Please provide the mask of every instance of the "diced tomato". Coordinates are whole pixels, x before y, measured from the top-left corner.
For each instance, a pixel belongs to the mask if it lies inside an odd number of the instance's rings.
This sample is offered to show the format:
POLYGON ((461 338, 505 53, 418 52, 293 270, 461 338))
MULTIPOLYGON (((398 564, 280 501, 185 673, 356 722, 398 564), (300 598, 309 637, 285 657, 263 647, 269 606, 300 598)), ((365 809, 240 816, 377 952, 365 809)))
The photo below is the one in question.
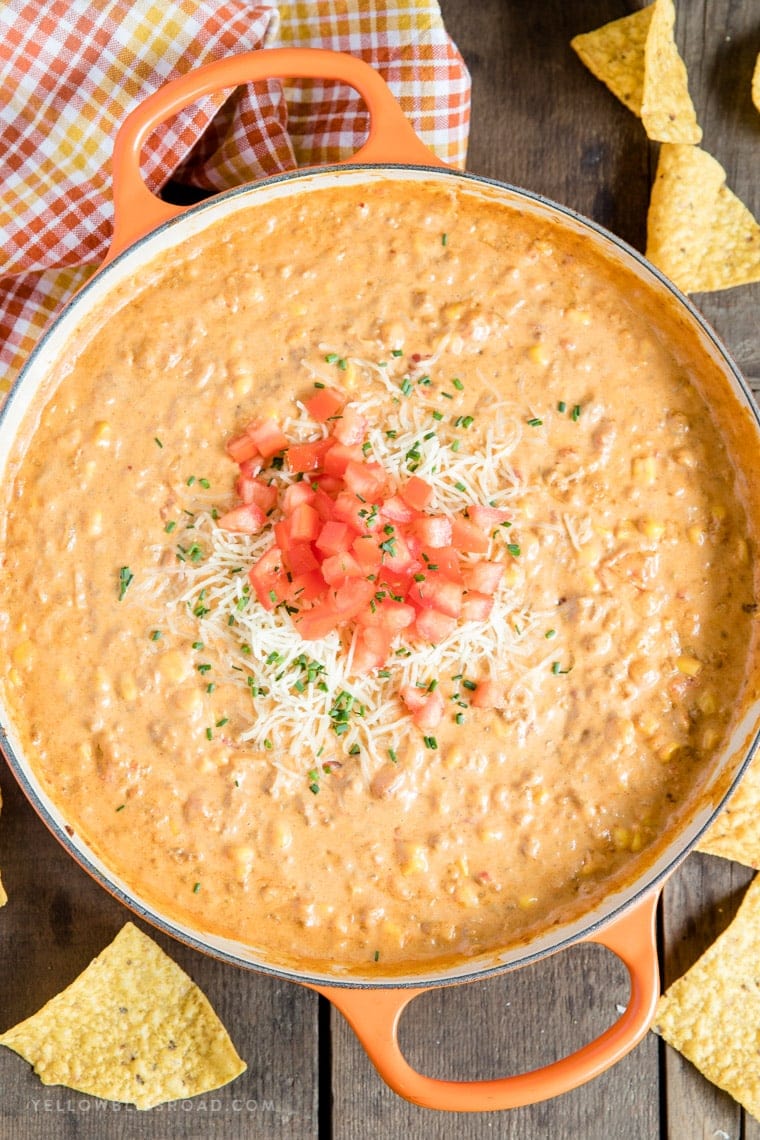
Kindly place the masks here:
POLYGON ((334 501, 324 489, 320 486, 316 492, 312 504, 314 508, 323 522, 327 522, 334 517, 334 501))
POLYGON ((419 564, 414 558, 406 541, 399 532, 395 532, 393 536, 388 540, 382 552, 384 566, 394 574, 412 574, 419 568, 419 564))
POLYGON ((240 463, 253 459, 259 455, 259 450, 257 445, 247 432, 227 441, 226 445, 226 449, 228 453, 235 462, 240 463))
POLYGON ((236 492, 244 504, 255 503, 266 514, 276 506, 278 495, 277 487, 262 482, 256 479, 250 479, 241 474, 236 483, 236 492))
POLYGON ((477 526, 489 533, 495 526, 499 526, 502 522, 509 521, 513 514, 509 510, 474 504, 467 507, 467 514, 470 520, 477 526))
POLYGON ((328 387, 320 389, 303 402, 311 418, 321 422, 325 422, 337 413, 345 402, 345 396, 336 390, 328 387))
POLYGON ((335 590, 334 597, 335 608, 343 621, 350 617, 356 616, 364 607, 368 605, 375 592, 374 584, 363 578, 351 578, 335 590))
POLYGON ((404 500, 413 510, 422 511, 429 503, 433 495, 433 488, 424 480, 414 475, 401 488, 399 493, 404 500))
POLYGON ((411 712, 414 723, 423 731, 429 731, 436 728, 440 723, 445 711, 445 699, 437 689, 431 692, 426 688, 422 688, 412 685, 402 686, 400 694, 404 703, 411 712))
POLYGON ((315 543, 316 547, 326 555, 336 554, 349 549, 355 536, 355 532, 344 521, 330 520, 323 525, 315 543))
POLYGON ((383 628, 395 635, 410 626, 414 622, 416 615, 415 607, 386 597, 376 602, 374 609, 369 608, 358 615, 357 621, 363 626, 383 628))
POLYGON ((249 426, 246 431, 256 445, 260 453, 264 458, 268 458, 289 447, 289 441, 275 421, 270 419, 266 419, 249 426))
POLYGON ((302 481, 290 485, 285 490, 282 497, 282 509, 285 515, 292 514, 296 507, 304 503, 312 503, 315 496, 315 492, 307 481, 302 481))
POLYGON ((289 519, 283 518, 274 524, 273 529, 275 542, 281 551, 288 552, 292 544, 290 533, 289 519))
POLYGON ((287 551, 286 557, 288 567, 294 576, 304 574, 320 568, 320 563, 309 543, 294 543, 287 551))
POLYGON ((291 540, 295 542, 310 542, 316 540, 320 532, 322 524, 319 514, 310 503, 304 502, 295 508, 288 520, 291 540))
POLYGON ((323 638, 336 629, 336 615, 333 607, 325 603, 318 603, 294 617, 294 622, 301 636, 307 640, 314 640, 323 638))
POLYGON ((352 667, 352 672, 356 674, 363 674, 384 664, 390 650, 391 637, 384 629, 370 627, 364 627, 357 630, 354 639, 352 667))
POLYGON ((436 572, 455 581, 462 582, 462 576, 459 554, 451 547, 435 549, 430 548, 421 550, 420 555, 423 565, 423 572, 427 572, 429 567, 435 567, 436 572))
POLYGON ((306 601, 312 601, 323 596, 326 586, 325 580, 319 570, 312 570, 299 574, 294 574, 292 581, 289 585, 287 596, 288 600, 296 605, 306 601))
POLYGON ((411 601, 423 607, 436 609, 445 614, 456 617, 461 613, 463 588, 458 583, 437 574, 428 574, 423 581, 413 583, 407 594, 411 601))
POLYGON ((361 446, 350 446, 334 442, 324 456, 323 466, 326 474, 334 476, 343 476, 349 462, 363 463, 364 457, 361 446))
POLYGON ((431 608, 424 608, 419 611, 415 620, 414 631, 420 640, 430 644, 437 644, 456 629, 457 622, 456 618, 431 608))
POLYGON ((341 585, 351 578, 363 578, 363 569, 354 557, 347 550, 342 552, 326 557, 321 564, 321 573, 326 583, 333 585, 341 585))
POLYGON ((286 455, 286 460, 288 468, 293 474, 317 471, 323 467, 326 455, 335 444, 331 437, 301 444, 293 444, 289 446, 286 455))
POLYGON ((253 458, 245 460, 239 463, 241 475, 247 478, 254 478, 259 474, 262 469, 264 460, 258 456, 253 458))
POLYGON ((470 699, 471 706, 478 708, 502 708, 506 707, 506 703, 503 688, 492 680, 480 681, 470 699))
POLYGON ((504 567, 502 563, 485 560, 480 560, 464 568, 463 575, 465 583, 470 590, 477 591, 484 594, 492 594, 496 591, 504 572, 504 567))
POLYGON ((366 530, 366 520, 371 509, 367 502, 350 492, 344 491, 337 496, 333 504, 333 517, 351 525, 358 533, 366 530))
POLYGON ((322 473, 316 476, 311 480, 312 484, 316 484, 322 491, 329 495, 336 495, 343 487, 343 483, 341 479, 335 476, 322 473))
POLYGON ((361 535, 354 540, 352 547, 352 551, 365 574, 374 573, 379 567, 382 561, 382 554, 375 538, 370 535, 361 535))
POLYGON ((286 596, 289 586, 283 564, 282 554, 278 547, 272 546, 251 566, 248 576, 260 602, 266 609, 271 610, 286 596))
POLYGON ((352 491, 366 500, 370 500, 382 494, 387 482, 386 472, 381 465, 376 463, 358 462, 350 460, 347 465, 343 476, 347 487, 352 491))
POLYGON ((380 508, 380 513, 383 519, 396 523, 408 524, 417 516, 417 512, 410 507, 398 494, 385 499, 380 508))
POLYGON ((334 422, 333 434, 340 443, 346 445, 362 444, 366 433, 367 425, 366 419, 356 411, 350 404, 343 409, 341 417, 334 422))
POLYGON ((425 546, 435 549, 449 546, 452 541, 452 521, 443 516, 427 515, 418 519, 412 524, 414 533, 418 536, 425 546))
POLYGON ((464 598, 462 605, 460 617, 464 621, 486 621, 490 615, 494 602, 493 597, 485 594, 474 591, 470 591, 464 598))
POLYGON ((218 518, 217 524, 220 528, 231 532, 253 534, 258 533, 267 521, 264 511, 256 503, 248 503, 232 509, 218 518))
POLYGON ((451 539, 453 546, 459 550, 477 553, 486 553, 489 546, 489 538, 482 530, 469 520, 461 516, 456 516, 452 523, 452 534, 451 539))

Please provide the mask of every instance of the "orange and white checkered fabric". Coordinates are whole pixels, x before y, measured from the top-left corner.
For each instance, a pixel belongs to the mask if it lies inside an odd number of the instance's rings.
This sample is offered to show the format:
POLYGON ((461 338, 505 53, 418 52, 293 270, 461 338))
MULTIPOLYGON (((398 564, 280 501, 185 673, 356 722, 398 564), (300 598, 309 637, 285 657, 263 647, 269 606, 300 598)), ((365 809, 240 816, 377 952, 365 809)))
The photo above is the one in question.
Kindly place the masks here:
MULTIPOLYGON (((325 47, 358 55, 381 72, 423 141, 446 162, 464 166, 469 122, 469 77, 462 58, 445 31, 436 0, 297 0, 256 4, 241 0, 6 0, 0 7, 0 396, 7 390, 46 324, 105 256, 111 232, 110 158, 116 131, 128 112, 162 83, 213 59, 258 48, 285 45, 325 47)), ((215 192, 299 165, 316 165, 348 156, 360 146, 368 131, 367 111, 355 91, 337 83, 268 81, 202 99, 154 132, 144 152, 143 175, 155 192, 171 179, 215 192)))

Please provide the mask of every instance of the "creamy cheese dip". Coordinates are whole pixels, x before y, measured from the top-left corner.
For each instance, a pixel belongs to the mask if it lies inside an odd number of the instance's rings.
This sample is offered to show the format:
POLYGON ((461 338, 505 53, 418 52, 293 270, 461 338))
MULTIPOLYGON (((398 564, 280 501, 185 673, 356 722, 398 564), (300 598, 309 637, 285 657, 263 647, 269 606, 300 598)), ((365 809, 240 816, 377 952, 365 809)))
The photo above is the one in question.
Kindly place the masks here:
POLYGON ((389 181, 272 201, 210 228, 151 264, 65 364, 52 397, 30 417, 6 499, 0 587, 0 651, 9 663, 2 692, 30 763, 79 836, 140 896, 171 918, 257 947, 268 961, 391 973, 496 951, 591 907, 602 893, 636 876, 661 850, 668 828, 698 797, 701 783, 733 722, 753 646, 755 512, 722 441, 737 409, 672 312, 634 277, 564 228, 470 193, 389 181), (223 445, 253 419, 272 415, 292 439, 320 436, 299 403, 317 382, 341 387, 369 418, 376 456, 401 484, 412 470, 434 483, 438 511, 454 512, 475 501, 510 508, 512 527, 492 539, 490 556, 505 565, 492 620, 463 627, 433 651, 399 641, 386 677, 350 680, 339 643, 298 642, 286 613, 268 615, 244 589, 252 539, 220 533, 213 516, 233 505, 236 468, 223 445), (448 710, 431 746, 411 723, 397 692, 401 681, 440 685, 448 710), (335 733, 335 701, 347 690, 364 710, 344 736, 335 733), (471 687, 487 678, 501 686, 503 708, 473 709, 471 687), (708 407, 702 388, 720 393, 708 407))

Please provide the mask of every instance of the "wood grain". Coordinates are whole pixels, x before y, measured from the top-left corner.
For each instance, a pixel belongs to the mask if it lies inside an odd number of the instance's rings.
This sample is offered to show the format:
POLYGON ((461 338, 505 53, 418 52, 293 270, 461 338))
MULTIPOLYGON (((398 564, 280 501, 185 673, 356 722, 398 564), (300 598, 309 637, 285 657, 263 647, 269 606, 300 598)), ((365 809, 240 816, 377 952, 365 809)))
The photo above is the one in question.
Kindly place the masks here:
MULTIPOLYGON (((21 1059, 0 1048, 0 1136, 17 1140, 227 1137, 263 1140, 353 1140, 357 1138, 469 1140, 497 1136, 512 1140, 713 1140, 760 1140, 760 1126, 652 1034, 610 1073, 554 1101, 507 1113, 439 1114, 404 1103, 383 1085, 340 1015, 320 1013, 316 997, 302 988, 222 965, 155 934, 155 937, 206 991, 250 1069, 227 1089, 174 1108, 140 1114, 41 1084, 21 1059)), ((444 17, 472 72, 474 102, 468 169, 541 193, 586 214, 643 251, 649 190, 657 155, 638 122, 580 63, 568 45, 572 37, 643 5, 619 0, 441 0, 444 17)), ((401 1023, 401 1043, 412 1064, 435 1076, 479 1078, 524 1070, 571 1051, 609 1025, 628 994, 625 971, 613 955, 596 947, 577 947, 529 969, 475 984, 437 991, 414 1001, 401 1023)), ((11 901, 0 915, 3 984, 0 988, 0 1030, 32 1012, 69 981, 109 942, 129 914, 73 864, 43 828, 4 768, 0 776, 5 803, 0 828, 0 864, 11 901)), ((756 213, 760 213, 760 118, 749 103, 749 77, 760 40, 758 0, 680 0, 677 33, 708 149, 725 165, 730 185, 756 213)), ((661 936, 664 980, 670 982, 688 967, 731 918, 752 872, 710 856, 690 855, 663 893, 661 936)), ((759 285, 694 299, 760 389, 759 285)))

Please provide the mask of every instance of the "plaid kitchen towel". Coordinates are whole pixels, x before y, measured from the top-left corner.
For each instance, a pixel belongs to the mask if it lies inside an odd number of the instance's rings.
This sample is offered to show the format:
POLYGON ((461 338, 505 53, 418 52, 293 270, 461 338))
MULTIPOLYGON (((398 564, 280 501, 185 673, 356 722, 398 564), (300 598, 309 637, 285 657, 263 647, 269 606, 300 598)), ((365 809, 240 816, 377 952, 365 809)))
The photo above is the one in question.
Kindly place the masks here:
MULTIPOLYGON (((110 159, 115 133, 129 110, 164 82, 213 59, 257 48, 290 45, 330 48, 358 55, 381 72, 422 140, 446 162, 464 165, 469 123, 469 77, 461 56, 446 33, 436 0, 297 0, 256 4, 238 0, 7 0, 0 9, 0 399, 49 320, 95 269, 107 250, 111 230, 110 159)), ((319 81, 269 81, 204 98, 155 131, 144 151, 143 174, 154 192, 171 179, 214 192, 299 165, 313 165, 349 156, 367 136, 367 114, 357 94, 345 86, 319 81)))

